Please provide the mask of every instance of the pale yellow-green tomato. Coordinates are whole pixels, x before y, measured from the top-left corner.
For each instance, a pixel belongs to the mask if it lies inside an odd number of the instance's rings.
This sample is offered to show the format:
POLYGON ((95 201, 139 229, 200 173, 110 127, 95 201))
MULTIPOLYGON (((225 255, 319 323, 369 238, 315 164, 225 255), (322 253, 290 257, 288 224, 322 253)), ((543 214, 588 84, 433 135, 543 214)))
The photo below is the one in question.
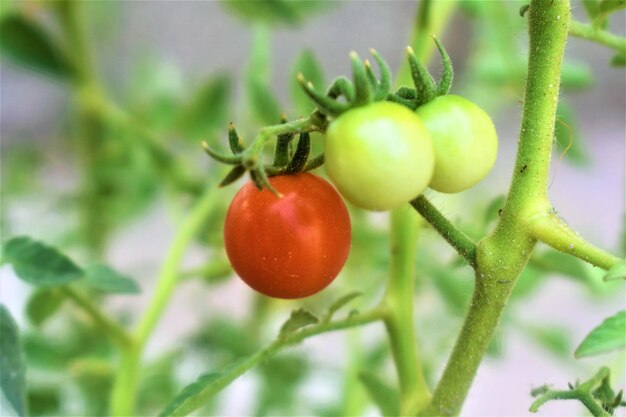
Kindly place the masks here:
POLYGON ((447 95, 438 97, 417 109, 416 113, 424 123, 429 132, 435 151, 435 171, 429 188, 446 193, 456 193, 472 187, 482 180, 492 169, 496 161, 498 146, 498 140, 496 131, 492 121, 485 111, 470 101, 462 97, 453 95, 447 95))
POLYGON ((434 155, 433 146, 426 128, 415 113, 402 105, 390 102, 377 102, 349 110, 330 123, 326 131, 324 155, 327 173, 344 198, 356 206, 373 211, 383 211, 397 208, 415 198, 425 190, 430 182, 434 167, 434 155))

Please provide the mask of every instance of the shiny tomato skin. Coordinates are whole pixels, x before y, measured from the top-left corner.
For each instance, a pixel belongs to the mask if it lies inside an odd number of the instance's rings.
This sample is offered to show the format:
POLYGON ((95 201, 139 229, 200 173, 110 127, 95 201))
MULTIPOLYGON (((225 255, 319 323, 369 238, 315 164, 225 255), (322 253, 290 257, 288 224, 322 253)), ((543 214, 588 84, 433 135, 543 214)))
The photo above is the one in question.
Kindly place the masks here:
POLYGON ((344 197, 354 205, 367 210, 378 211, 392 210, 406 204, 425 190, 429 184, 432 177, 434 166, 434 155, 433 146, 425 126, 414 112, 399 104, 391 102, 377 102, 348 110, 330 123, 326 132, 324 153, 326 170, 333 183, 344 197))
POLYGON ((351 242, 351 226, 348 211, 340 196, 328 182, 308 172, 270 178, 271 183, 283 196, 279 198, 266 189, 259 191, 252 182, 246 183, 234 198, 227 212, 224 229, 225 248, 232 266, 241 279, 258 292, 274 298, 292 299, 306 297, 319 292, 331 283, 341 270, 349 254, 351 242))
POLYGON ((495 127, 488 114, 474 103, 462 97, 454 95, 443 95, 417 108, 416 113, 426 125, 434 146, 435 162, 435 170, 429 187, 437 191, 445 193, 457 193, 471 188, 483 179, 491 170, 496 162, 498 147, 498 139, 495 127))

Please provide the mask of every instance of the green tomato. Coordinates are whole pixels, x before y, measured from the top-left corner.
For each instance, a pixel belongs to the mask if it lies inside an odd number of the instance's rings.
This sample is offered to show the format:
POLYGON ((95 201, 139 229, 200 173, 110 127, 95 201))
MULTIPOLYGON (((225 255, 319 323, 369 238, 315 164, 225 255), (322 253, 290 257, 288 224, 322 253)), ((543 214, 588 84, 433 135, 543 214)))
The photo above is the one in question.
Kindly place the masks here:
POLYGON ((489 173, 496 161, 498 145, 497 133, 489 116, 478 106, 462 97, 453 95, 444 95, 436 98, 417 109, 416 113, 421 119, 427 128, 433 143, 435 152, 435 171, 429 188, 446 193, 454 193, 463 191, 474 186, 489 173))
POLYGON ((434 167, 434 153, 432 144, 425 126, 416 114, 404 106, 390 102, 377 102, 349 110, 331 122, 326 132, 325 143, 325 165, 329 176, 340 192, 347 200, 359 207, 370 210, 381 211, 395 209, 408 202, 423 192, 430 182, 434 167))

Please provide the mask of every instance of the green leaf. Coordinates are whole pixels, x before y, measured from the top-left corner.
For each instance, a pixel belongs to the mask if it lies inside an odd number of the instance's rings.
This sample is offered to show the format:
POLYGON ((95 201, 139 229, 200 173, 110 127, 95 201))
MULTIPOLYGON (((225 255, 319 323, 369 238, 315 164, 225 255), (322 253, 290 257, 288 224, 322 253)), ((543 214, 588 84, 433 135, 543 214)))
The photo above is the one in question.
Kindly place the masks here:
POLYGON ((177 126, 187 138, 194 140, 205 139, 220 129, 225 130, 227 121, 228 107, 231 91, 231 82, 229 76, 224 74, 211 79, 198 89, 197 92, 187 105, 183 107, 177 126))
POLYGON ((604 320, 603 323, 591 331, 575 351, 575 358, 581 358, 596 355, 620 348, 626 347, 626 309, 619 312, 615 315, 604 320))
POLYGON ((325 84, 323 71, 315 56, 311 50, 305 49, 300 54, 295 61, 291 72, 290 81, 290 90, 292 100, 301 116, 305 115, 314 110, 316 106, 304 92, 296 77, 298 73, 302 73, 306 80, 312 82, 315 87, 322 90, 325 84))
POLYGON ((251 109, 254 116, 259 123, 266 125, 273 125, 278 123, 280 119, 280 107, 278 102, 270 88, 261 80, 255 77, 249 79, 247 85, 251 109))
POLYGON ((336 3, 331 1, 324 1, 302 0, 297 1, 287 0, 271 0, 267 1, 249 0, 226 0, 222 2, 230 12, 248 21, 273 24, 280 23, 290 25, 295 25, 299 24, 316 13, 324 10, 336 3))
POLYGON ((610 64, 613 66, 619 67, 626 66, 626 54, 624 53, 619 53, 612 57, 610 64))
POLYGON ((84 271, 56 249, 34 240, 28 237, 17 237, 8 241, 3 248, 3 262, 12 264, 14 270, 17 276, 25 281, 38 286, 47 287, 60 286, 79 279, 84 276, 84 271))
POLYGON ((319 319, 309 312, 301 308, 300 309, 292 311, 290 316, 288 320, 283 324, 280 330, 279 338, 283 338, 304 327, 310 325, 318 323, 319 319))
POLYGON ((0 53, 10 59, 33 70, 63 79, 70 78, 74 73, 71 63, 49 34, 37 23, 19 14, 11 14, 2 18, 0 22, 0 53))
POLYGON ((535 342, 549 351, 560 357, 566 357, 571 351, 571 341, 567 329, 559 326, 528 326, 525 333, 531 337, 535 342))
POLYGON ((561 84, 564 89, 582 89, 590 87, 594 82, 593 74, 590 67, 587 64, 576 62, 577 63, 565 62, 562 67, 561 74, 561 84))
POLYGON ((362 292, 356 291, 347 294, 341 297, 335 301, 330 305, 326 314, 324 317, 324 321, 330 321, 336 312, 354 299, 362 295, 362 292))
POLYGON ((399 416, 399 409, 400 397, 398 391, 392 387, 375 374, 368 372, 360 372, 358 377, 372 400, 380 410, 383 416, 399 416))
POLYGON ((23 353, 19 337, 18 329, 17 325, 4 305, 0 305, 0 382, 3 412, 8 414, 12 411, 20 416, 25 416, 25 370, 23 353), (4 400, 8 401, 8 409, 5 408, 4 400))
POLYGON ((137 283, 132 278, 122 275, 105 265, 97 264, 87 267, 85 271, 87 282, 89 286, 95 289, 106 293, 125 294, 135 294, 140 293, 140 289, 137 283))
POLYGON ((583 7, 584 7, 587 14, 591 19, 595 18, 599 11, 599 1, 597 0, 582 0, 583 7))
POLYGON ((626 8, 626 0, 601 0, 599 4, 599 12, 604 14, 608 14, 616 11, 622 9, 626 8))
POLYGON ((485 211, 485 215, 484 220, 486 227, 493 221, 497 220, 500 214, 500 210, 503 209, 506 199, 506 195, 501 195, 494 198, 487 207, 485 211))
POLYGON ((542 253, 539 253, 531 258, 531 262, 532 266, 541 271, 549 273, 555 273, 576 279, 583 282, 587 282, 591 279, 583 262, 567 254, 552 250, 549 250, 542 253))
POLYGON ((582 140, 574 112, 568 105, 561 100, 558 105, 557 112, 557 120, 555 126, 555 134, 556 140, 561 149, 560 154, 564 153, 565 160, 577 166, 583 166, 588 164, 590 160, 586 149, 582 140))
POLYGON ((61 307, 65 299, 65 296, 63 292, 57 288, 38 288, 29 298, 26 308, 26 314, 32 324, 36 326, 40 326, 61 307))
POLYGON ((185 387, 163 411, 159 415, 159 417, 180 416, 185 416, 203 405, 211 399, 214 395, 225 387, 264 357, 264 351, 261 351, 254 355, 237 361, 220 373, 213 373, 202 375, 193 383, 185 387))
POLYGON ((603 279, 606 281, 617 280, 626 280, 626 260, 622 260, 609 269, 605 275, 603 279))

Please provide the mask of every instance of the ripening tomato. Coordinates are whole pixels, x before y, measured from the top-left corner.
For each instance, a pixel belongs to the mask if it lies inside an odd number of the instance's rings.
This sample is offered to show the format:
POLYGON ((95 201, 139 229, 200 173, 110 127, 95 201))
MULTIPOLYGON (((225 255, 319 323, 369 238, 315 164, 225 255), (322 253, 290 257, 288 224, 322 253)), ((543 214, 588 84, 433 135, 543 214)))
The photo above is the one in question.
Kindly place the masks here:
POLYGON ((224 229, 224 240, 228 257, 235 271, 250 287, 267 296, 288 299, 307 297, 320 291, 332 282, 344 265, 349 253, 351 242, 351 226, 348 211, 340 196, 328 182, 312 174, 301 173, 293 175, 286 175, 270 178, 270 182, 284 197, 279 198, 266 189, 259 191, 252 182, 246 183, 234 198, 227 212, 224 229))
POLYGON ((454 193, 463 191, 474 186, 488 174, 494 165, 497 157, 498 141, 496 130, 489 116, 480 107, 463 97, 452 95, 447 95, 438 97, 418 108, 416 112, 428 129, 435 151, 435 168, 430 188, 445 193, 454 193))
POLYGON ((384 211, 397 208, 413 199, 423 192, 431 180, 434 164, 434 151, 428 132, 418 116, 412 111, 402 105, 390 102, 376 102, 364 106, 350 109, 329 124, 325 138, 325 165, 329 176, 342 195, 355 205, 368 210, 384 211))

